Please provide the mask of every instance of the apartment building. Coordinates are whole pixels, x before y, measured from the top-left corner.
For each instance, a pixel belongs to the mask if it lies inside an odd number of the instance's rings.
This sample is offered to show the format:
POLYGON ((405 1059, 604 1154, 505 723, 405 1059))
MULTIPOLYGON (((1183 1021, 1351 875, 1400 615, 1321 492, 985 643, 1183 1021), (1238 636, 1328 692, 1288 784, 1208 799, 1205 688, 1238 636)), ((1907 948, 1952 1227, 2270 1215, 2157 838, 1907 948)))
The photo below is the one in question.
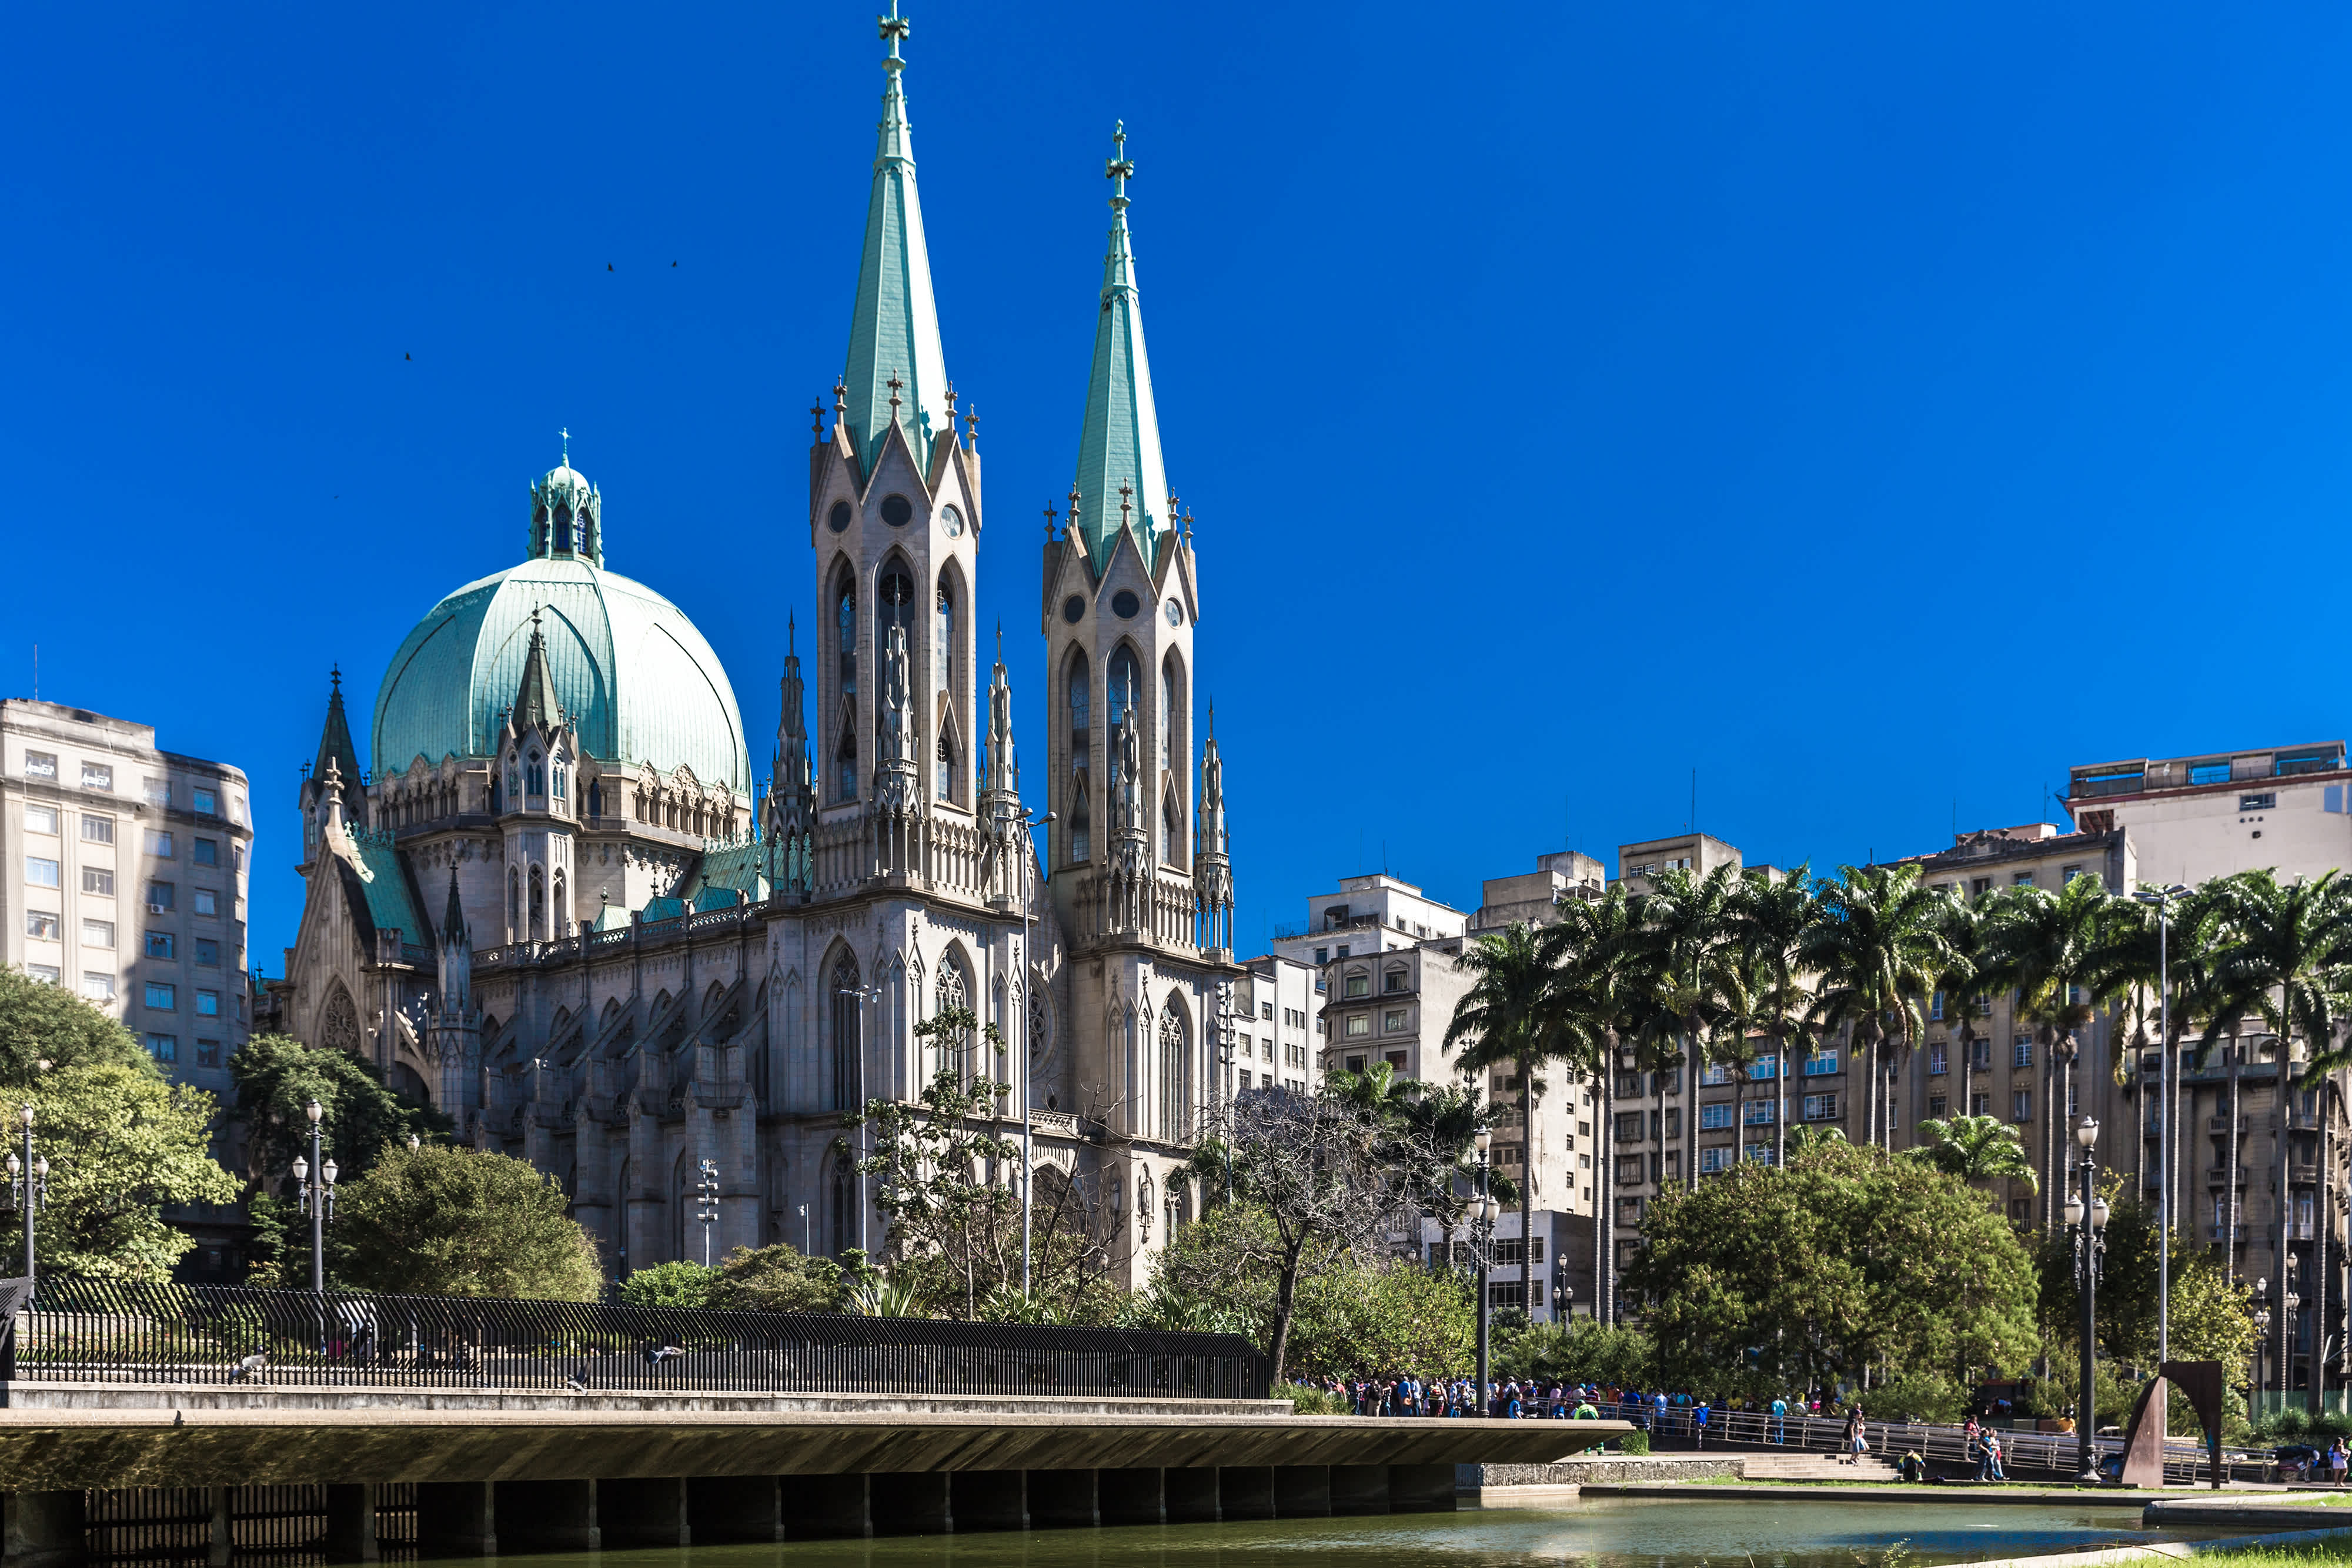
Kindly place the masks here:
POLYGON ((1474 934, 1503 928, 1514 923, 1541 925, 1557 919, 1559 905, 1569 899, 1595 900, 1601 897, 1610 878, 1602 862, 1578 851, 1562 851, 1538 856, 1535 872, 1483 881, 1481 906, 1469 916, 1468 930, 1474 934))
POLYGON ((2352 866, 2352 790, 2347 790, 2346 742, 2340 741, 2157 759, 2138 758, 2072 768, 2065 804, 2079 827, 2087 831, 2128 830, 2142 874, 2149 883, 2190 884, 2250 868, 2271 867, 2284 880, 2352 866))
POLYGON ((1234 984, 1224 1044, 1231 1092, 1280 1087, 1297 1092, 1312 1092, 1324 1078, 1318 1020, 1322 997, 1321 973, 1312 966, 1271 954, 1245 961, 1243 975, 1234 984))
MULTIPOLYGON (((234 1094, 226 1065, 252 1027, 245 922, 252 833, 247 776, 233 766, 158 749, 153 727, 53 703, 0 699, 0 944, 6 963, 46 983, 68 986, 125 1025, 169 1075, 229 1101, 234 1094)), ((184 1267, 195 1277, 226 1278, 236 1272, 236 1215, 226 1209, 172 1214, 200 1243, 184 1267)))
POLYGON ((1307 923, 1299 928, 1277 933, 1269 946, 1274 955, 1321 967, 1338 957, 1371 951, 1403 948, 1423 940, 1462 936, 1467 922, 1463 912, 1426 896, 1420 887, 1383 873, 1341 878, 1338 892, 1309 897, 1307 923))

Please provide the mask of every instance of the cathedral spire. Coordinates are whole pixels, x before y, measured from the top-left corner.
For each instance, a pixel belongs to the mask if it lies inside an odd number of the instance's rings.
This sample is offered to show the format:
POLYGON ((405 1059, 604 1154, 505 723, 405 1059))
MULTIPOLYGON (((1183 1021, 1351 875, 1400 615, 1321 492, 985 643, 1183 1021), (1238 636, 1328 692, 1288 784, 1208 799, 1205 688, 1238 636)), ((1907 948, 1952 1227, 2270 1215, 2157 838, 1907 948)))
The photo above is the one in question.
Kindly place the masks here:
POLYGON ((561 710, 553 691, 544 641, 540 625, 540 611, 535 607, 531 616, 531 632, 516 701, 512 712, 512 724, 517 734, 532 726, 551 730, 560 721, 561 710))
POLYGON ((1199 945, 1207 952, 1230 954, 1233 944, 1234 890, 1226 828, 1222 760, 1213 732, 1213 703, 1209 706, 1207 731, 1202 758, 1199 847, 1194 862, 1195 890, 1199 945))
POLYGON ((340 685, 340 667, 331 671, 331 697, 316 758, 311 770, 311 777, 324 780, 331 766, 338 767, 345 779, 357 780, 361 774, 340 685))
POLYGON ((448 896, 446 904, 441 933, 441 945, 445 947, 466 945, 469 942, 460 894, 457 867, 453 863, 450 869, 448 896))
POLYGON ((861 466, 870 474, 892 419, 902 427, 920 465, 928 464, 933 438, 953 427, 945 400, 946 379, 904 96, 901 47, 911 27, 891 1, 891 15, 879 19, 880 37, 887 43, 886 88, 846 365, 845 413, 861 466))
POLYGON ((1131 532, 1147 565, 1155 563, 1158 541, 1171 532, 1171 520, 1160 508, 1168 493, 1127 218, 1127 183, 1136 168, 1125 153, 1123 120, 1114 131, 1114 153, 1105 170, 1113 183, 1111 225, 1099 303, 1097 335, 1083 426, 1076 488, 1085 502, 1084 544, 1097 573, 1106 566, 1121 528, 1131 532), (1129 508, 1118 504, 1123 489, 1132 499, 1129 508))

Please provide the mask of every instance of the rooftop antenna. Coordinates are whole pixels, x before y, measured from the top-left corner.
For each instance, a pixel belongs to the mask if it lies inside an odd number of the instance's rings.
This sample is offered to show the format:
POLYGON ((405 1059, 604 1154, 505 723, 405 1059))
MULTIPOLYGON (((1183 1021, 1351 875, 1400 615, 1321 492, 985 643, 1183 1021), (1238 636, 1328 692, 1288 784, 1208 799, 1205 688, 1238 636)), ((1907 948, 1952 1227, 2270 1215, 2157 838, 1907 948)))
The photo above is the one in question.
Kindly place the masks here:
POLYGON ((38 686, 39 661, 38 645, 37 642, 33 644, 33 700, 38 701, 38 686))

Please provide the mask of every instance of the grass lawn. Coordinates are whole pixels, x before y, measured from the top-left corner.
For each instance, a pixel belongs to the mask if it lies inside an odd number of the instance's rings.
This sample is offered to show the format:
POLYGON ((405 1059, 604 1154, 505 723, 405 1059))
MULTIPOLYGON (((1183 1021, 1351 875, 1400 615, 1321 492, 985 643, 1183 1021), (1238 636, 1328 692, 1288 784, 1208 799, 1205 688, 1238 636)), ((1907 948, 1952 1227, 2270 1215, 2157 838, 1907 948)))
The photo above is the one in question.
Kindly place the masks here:
POLYGON ((2192 1558, 2151 1556, 2131 1559, 2112 1568, 2156 1568, 2159 1564, 2195 1563, 2200 1568, 2315 1568, 2320 1564, 2342 1564, 2346 1560, 2346 1543, 2322 1542, 2275 1547, 2252 1547, 2199 1555, 2192 1558))

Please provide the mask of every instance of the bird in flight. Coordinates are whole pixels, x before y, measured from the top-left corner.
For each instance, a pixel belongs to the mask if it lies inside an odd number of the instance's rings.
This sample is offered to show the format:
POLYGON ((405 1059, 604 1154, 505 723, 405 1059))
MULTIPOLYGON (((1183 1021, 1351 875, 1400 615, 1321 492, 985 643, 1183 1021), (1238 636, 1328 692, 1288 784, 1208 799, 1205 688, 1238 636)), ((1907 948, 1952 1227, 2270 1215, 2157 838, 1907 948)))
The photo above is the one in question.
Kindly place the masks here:
POLYGON ((232 1371, 229 1381, 233 1383, 241 1381, 249 1375, 257 1374, 266 1365, 268 1359, 266 1352, 257 1351, 241 1359, 232 1371))
POLYGON ((566 1375, 565 1384, 568 1390, 576 1394, 587 1393, 587 1385, 576 1375, 566 1375))
POLYGON ((608 263, 607 270, 610 272, 614 271, 614 269, 612 264, 608 263))
POLYGON ((404 352, 404 360, 406 361, 413 361, 413 353, 404 352))
POLYGON ((644 1353, 649 1364, 657 1365, 668 1359, 682 1357, 686 1353, 683 1348, 674 1344, 656 1345, 649 1341, 644 1353))

